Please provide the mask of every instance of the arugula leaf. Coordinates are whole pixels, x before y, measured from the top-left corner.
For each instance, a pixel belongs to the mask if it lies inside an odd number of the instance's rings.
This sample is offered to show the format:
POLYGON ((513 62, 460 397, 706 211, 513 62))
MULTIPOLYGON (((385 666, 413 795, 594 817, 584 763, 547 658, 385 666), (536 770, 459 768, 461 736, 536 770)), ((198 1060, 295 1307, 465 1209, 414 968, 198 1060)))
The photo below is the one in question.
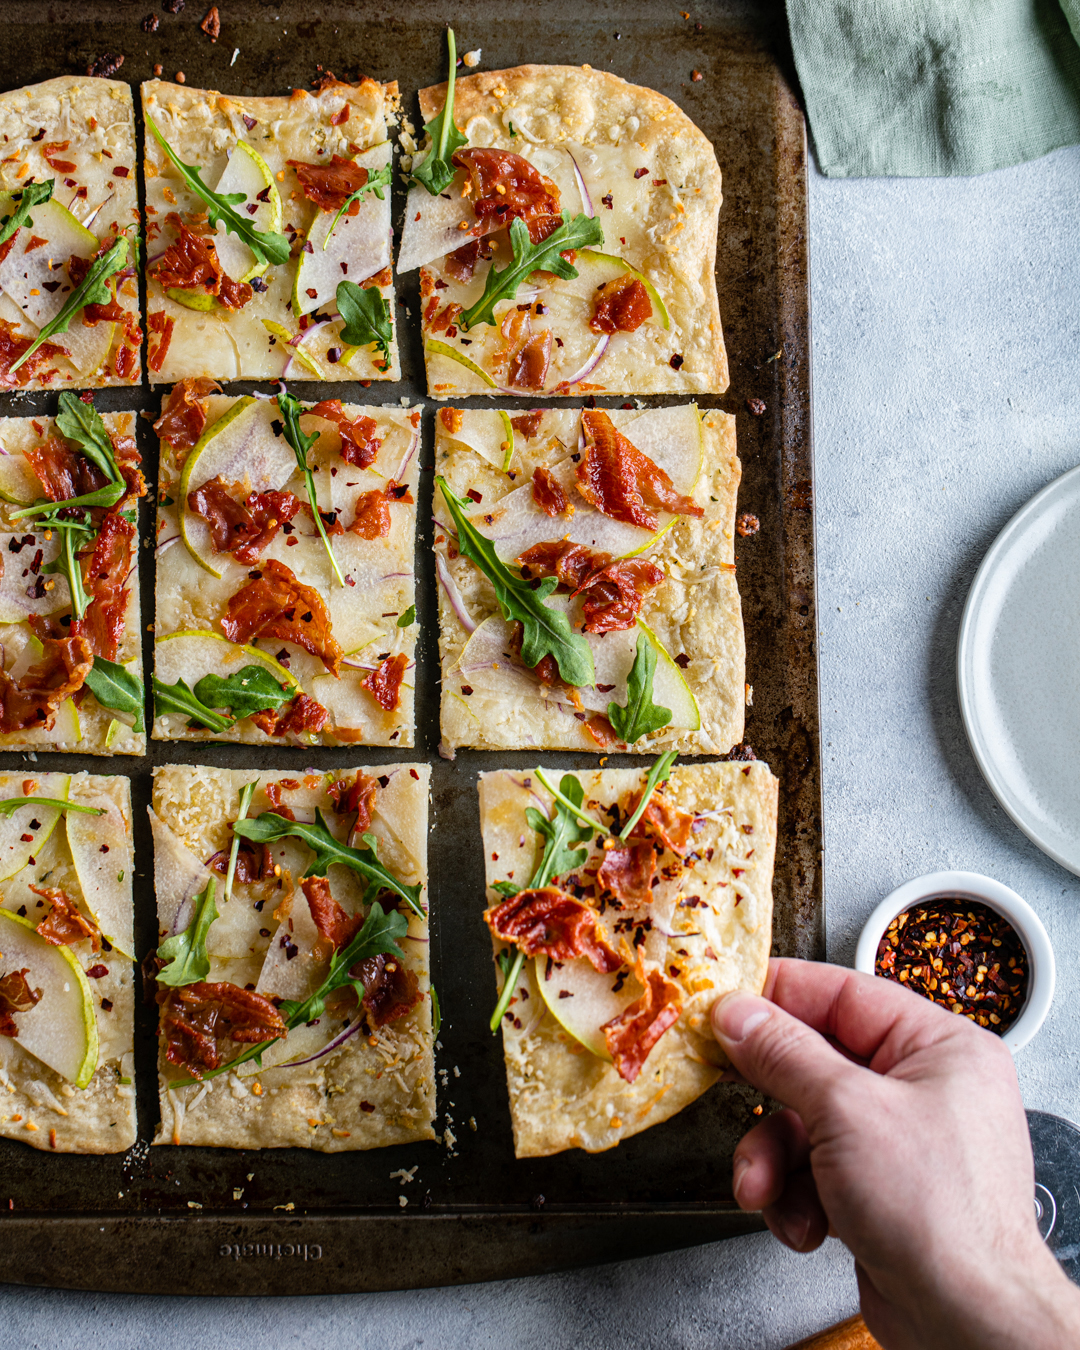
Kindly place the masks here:
POLYGON ((525 958, 524 950, 506 945, 495 955, 498 966, 503 975, 503 985, 500 996, 489 1022, 489 1029, 495 1034, 511 1002, 525 958))
MULTIPOLYGON (((544 788, 555 798, 556 808, 565 810, 578 819, 590 830, 603 834, 607 832, 601 823, 583 809, 583 790, 579 781, 575 775, 564 775, 558 787, 547 777, 542 768, 538 768, 534 771, 534 775, 544 788), (566 791, 568 781, 573 785, 571 791, 566 791)), ((583 837, 591 838, 591 832, 583 837)), ((538 817, 540 812, 534 812, 538 817)))
MULTIPOLYGON (((61 551, 57 559, 41 567, 42 574, 63 574, 68 581, 72 602, 73 617, 80 620, 91 602, 84 586, 82 569, 78 555, 96 536, 86 512, 78 519, 62 519, 55 514, 44 515, 38 526, 60 531, 61 551)), ((56 503, 57 511, 66 504, 56 503)))
POLYGON ((414 603, 398 618, 396 626, 400 628, 406 628, 412 625, 416 620, 416 608, 414 603))
POLYGON ((657 661, 657 651, 642 633, 638 635, 635 658, 628 678, 627 701, 625 707, 613 701, 608 704, 608 718, 617 736, 628 744, 632 744, 645 735, 666 726, 672 719, 671 710, 655 703, 653 699, 654 678, 657 661))
POLYGON ((94 405, 83 401, 70 391, 66 390, 59 395, 59 410, 56 420, 56 425, 64 437, 78 446, 82 451, 112 482, 123 485, 124 481, 115 457, 114 446, 100 414, 94 405))
POLYGON ((19 202, 11 215, 4 218, 0 226, 0 246, 12 238, 22 226, 33 226, 29 212, 33 206, 43 204, 51 199, 55 180, 51 179, 42 182, 29 182, 18 192, 11 195, 11 202, 19 202))
POLYGON ((194 687, 193 696, 207 708, 227 710, 235 718, 242 718, 267 709, 275 710, 295 696, 283 685, 278 683, 264 666, 249 664, 225 678, 213 673, 201 678, 194 687))
POLYGON ((74 811, 79 813, 99 815, 104 814, 104 808, 94 808, 79 804, 63 799, 56 799, 48 797, 25 796, 0 800, 0 816, 13 814, 16 810, 27 805, 40 805, 58 809, 62 811, 74 811))
POLYGON ((299 418, 306 411, 300 401, 286 391, 283 384, 276 400, 282 415, 285 438, 293 450, 304 479, 309 503, 316 526, 322 540, 339 585, 345 586, 344 578, 334 554, 318 507, 316 490, 312 470, 308 467, 307 456, 311 448, 319 438, 319 433, 306 434, 300 429, 299 418))
MULTIPOLYGON (((226 905, 231 899, 235 868, 239 849, 240 837, 234 833, 230 849, 225 885, 224 902, 226 905)), ((238 820, 246 818, 251 800, 258 785, 258 778, 253 782, 245 785, 240 791, 239 800, 238 820)))
POLYGON ((507 880, 501 880, 494 883, 492 888, 507 898, 511 898, 520 893, 523 888, 507 880))
POLYGON ((218 194, 203 182, 200 168, 185 164, 176 154, 152 119, 147 116, 146 123, 185 183, 207 205, 209 226, 213 229, 221 222, 225 223, 226 230, 239 238, 252 251, 259 263, 285 264, 290 258, 290 245, 285 235, 261 230, 255 227, 251 220, 239 214, 233 207, 246 200, 243 193, 218 194))
POLYGON ((91 669, 84 682, 102 707, 133 714, 135 718, 133 731, 144 732, 144 689, 142 681, 123 666, 96 655, 91 669))
POLYGON ((346 212, 353 202, 361 200, 368 191, 374 192, 380 201, 385 200, 384 189, 390 189, 392 182, 392 167, 388 164, 381 167, 373 173, 369 172, 367 182, 348 196, 336 214, 322 246, 325 250, 340 218, 346 212))
POLYGON ((157 956, 168 963, 156 974, 158 983, 173 987, 182 987, 204 979, 210 973, 210 962, 206 947, 207 932, 218 915, 215 900, 215 879, 211 877, 203 891, 195 897, 193 917, 185 929, 162 943, 157 950, 157 956))
POLYGON ((653 765, 647 777, 644 789, 637 807, 625 824, 619 836, 622 841, 627 841, 634 827, 646 809, 657 785, 669 778, 671 769, 678 756, 678 751, 669 751, 660 757, 653 765))
POLYGON ((127 266, 129 243, 126 235, 121 232, 113 245, 102 257, 94 259, 82 283, 74 289, 58 314, 41 328, 32 344, 10 367, 9 373, 15 373, 43 343, 56 334, 66 332, 71 321, 86 305, 94 303, 107 304, 113 299, 106 282, 127 266))
POLYGON ((337 864, 348 866, 376 888, 385 888, 402 898, 419 917, 427 919, 419 898, 422 887, 419 883, 409 886, 401 882, 377 860, 376 841, 374 835, 364 834, 365 849, 357 849, 341 843, 331 833, 320 810, 316 808, 315 824, 287 820, 273 812, 264 812, 254 819, 234 822, 234 833, 257 842, 272 842, 287 837, 299 838, 313 850, 315 856, 303 877, 326 876, 329 866, 337 864))
POLYGON ((591 650, 585 638, 573 632, 566 614, 542 603, 559 585, 555 577, 545 578, 536 588, 514 573, 499 559, 491 542, 478 532, 464 514, 470 504, 456 497, 442 477, 436 478, 457 529, 459 552, 479 567, 492 584, 504 619, 508 622, 519 621, 523 627, 521 659, 526 666, 533 667, 546 655, 553 654, 563 681, 574 686, 591 685, 596 677, 591 650))
POLYGON ((12 519, 34 516, 41 516, 40 525, 45 525, 49 528, 63 528, 65 523, 71 524, 70 520, 59 515, 60 512, 79 507, 112 507, 124 494, 125 484, 121 481, 109 483, 89 493, 60 501, 41 499, 10 514, 12 519))
POLYGON ((390 306, 376 287, 363 288, 350 281, 343 281, 338 284, 336 295, 338 311, 344 321, 342 337, 348 345, 360 347, 375 345, 388 368, 390 361, 389 345, 392 337, 390 306))
POLYGON ((492 265, 488 273, 483 294, 475 304, 461 314, 456 322, 466 331, 478 323, 495 324, 494 307, 501 299, 514 299, 520 286, 533 271, 546 270, 566 280, 578 277, 578 270, 561 255, 563 251, 603 245, 603 230, 598 219, 580 214, 571 220, 568 210, 562 212, 563 224, 552 234, 538 244, 532 244, 526 225, 518 216, 510 225, 510 239, 513 251, 513 261, 500 271, 492 265))
POLYGON ((181 678, 172 685, 166 685, 154 674, 152 681, 155 703, 155 713, 158 717, 170 714, 180 714, 213 731, 220 732, 227 730, 234 719, 217 713, 204 705, 181 678))
POLYGON ((447 29, 449 70, 447 94, 443 109, 431 122, 425 124, 424 131, 431 137, 431 148, 419 166, 414 165, 411 174, 412 179, 423 186, 433 197, 443 192, 453 180, 456 171, 450 161, 453 152, 468 144, 468 139, 460 133, 453 119, 453 112, 457 63, 455 34, 452 29, 447 29))

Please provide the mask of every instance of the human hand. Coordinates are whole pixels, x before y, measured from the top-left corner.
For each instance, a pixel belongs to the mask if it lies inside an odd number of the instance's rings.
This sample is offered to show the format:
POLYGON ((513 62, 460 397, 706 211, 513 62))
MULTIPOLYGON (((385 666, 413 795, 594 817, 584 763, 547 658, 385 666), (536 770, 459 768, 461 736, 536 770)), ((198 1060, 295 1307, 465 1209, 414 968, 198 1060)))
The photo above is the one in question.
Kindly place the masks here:
POLYGON ((1048 1350, 1080 1344, 1080 1297, 1040 1239, 1033 1210, 1034 1174, 1026 1120, 1010 1053, 996 1036, 892 983, 830 965, 775 959, 762 998, 739 991, 717 1001, 712 1010, 713 1031, 740 1076, 787 1108, 758 1123, 739 1143, 734 1158, 734 1192, 741 1209, 761 1210, 772 1233, 796 1251, 811 1251, 833 1232, 854 1254, 864 1318, 885 1350, 1048 1350))

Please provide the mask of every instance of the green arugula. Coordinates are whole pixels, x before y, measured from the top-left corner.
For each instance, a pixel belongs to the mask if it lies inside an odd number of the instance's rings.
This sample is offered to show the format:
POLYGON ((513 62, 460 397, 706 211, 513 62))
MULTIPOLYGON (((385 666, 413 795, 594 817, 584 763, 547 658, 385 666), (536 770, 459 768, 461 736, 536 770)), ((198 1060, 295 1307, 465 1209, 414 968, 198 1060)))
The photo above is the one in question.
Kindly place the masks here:
POLYGON ((595 677, 591 648, 583 636, 573 633, 567 615, 544 604, 545 599, 558 587, 557 577, 547 577, 536 587, 511 571, 498 557, 492 544, 470 523, 465 514, 471 504, 456 497, 442 477, 436 478, 457 529, 459 552, 477 566, 492 583, 504 620, 521 622, 523 629, 521 660, 527 667, 533 667, 546 655, 553 654, 563 681, 572 686, 592 685, 595 677))
POLYGON ((107 284, 108 280, 127 266, 128 260, 129 242, 126 235, 121 233, 111 248, 102 256, 93 260, 83 281, 74 289, 58 314, 41 328, 33 342, 11 366, 8 373, 14 373, 45 342, 54 335, 66 332, 71 321, 88 304, 108 304, 113 298, 107 284))
POLYGON ((533 773, 541 784, 555 799, 557 806, 569 812, 590 829, 602 834, 606 832, 605 827, 597 820, 583 809, 583 792, 579 780, 574 776, 565 774, 558 788, 547 776, 539 766, 533 773), (577 792, 567 793, 565 788, 568 779, 577 787, 577 792))
POLYGON ((151 118, 147 117, 146 121, 152 133, 174 166, 187 187, 207 205, 209 226, 213 229, 220 223, 224 223, 226 230, 239 238, 252 252, 259 263, 285 264, 290 258, 290 245, 284 234, 258 230, 250 219, 240 214, 233 208, 246 200, 243 193, 217 194, 202 181, 201 169, 181 161, 151 118))
POLYGON ((10 201, 18 203, 11 215, 4 217, 0 225, 0 245, 7 242, 23 226, 32 226, 33 222, 29 214, 32 207, 51 200, 55 179, 50 179, 43 182, 29 182, 18 192, 11 194, 10 201))
POLYGON ((442 193, 454 179, 455 171, 450 161, 454 152, 468 144, 468 139, 460 133, 453 120, 453 114, 457 61, 455 36, 452 29, 447 29, 449 71, 447 93, 443 109, 431 122, 425 124, 424 131, 431 138, 431 148, 419 166, 414 165, 411 174, 413 181, 420 184, 434 197, 442 193))
POLYGON ((123 666, 96 655, 91 669, 84 682, 102 707, 133 714, 135 719, 133 731, 144 732, 144 688, 141 680, 123 666))
POLYGON ((346 212, 353 202, 361 200, 368 191, 373 192, 380 201, 385 200, 385 189, 390 189, 392 182, 392 167, 388 164, 381 167, 373 173, 369 171, 367 180, 363 185, 347 197, 336 214, 322 246, 325 251, 340 218, 346 212))
POLYGON ((514 298, 520 285, 536 270, 546 270, 566 280, 578 277, 578 270, 560 254, 564 251, 603 245, 603 231, 598 219, 581 214, 571 219, 568 211, 562 211, 563 224, 553 233, 536 245, 531 242, 527 227, 518 216, 510 224, 510 238, 514 259, 501 271, 494 266, 488 271, 484 292, 479 300, 458 317, 458 326, 466 330, 480 323, 495 324, 494 307, 501 300, 514 298))
POLYGON ((647 777, 644 789, 638 805, 623 827, 619 837, 624 843, 628 840, 633 829, 646 809, 657 786, 669 778, 671 769, 677 758, 678 751, 669 751, 660 757, 653 765, 647 777))
POLYGON ((344 321, 342 337, 349 345, 359 347, 374 345, 382 355, 386 369, 391 362, 389 346, 392 336, 390 306, 376 287, 363 288, 350 281, 341 281, 337 287, 336 296, 338 311, 344 321))
POLYGON ((613 701, 608 704, 608 718, 617 736, 629 745, 646 735, 665 726, 673 719, 671 710, 655 703, 653 699, 654 678, 657 661, 657 651, 643 633, 638 635, 635 658, 628 678, 627 701, 625 707, 613 701))
POLYGON ((0 816, 11 815, 17 810, 27 805, 39 805, 57 809, 61 811, 74 811, 78 813, 99 815, 104 814, 104 808, 93 808, 62 799, 56 799, 48 797, 25 796, 0 800, 0 816))
MULTIPOLYGON (((235 868, 239 850, 240 837, 234 833, 231 844, 225 883, 224 902, 226 905, 231 899, 235 868)), ((239 795, 239 807, 237 819, 241 820, 246 817, 253 796, 258 785, 258 779, 242 788, 239 795)))
POLYGON ((331 865, 345 865, 365 878, 375 891, 385 888, 402 898, 418 917, 427 919, 419 898, 422 887, 419 883, 409 886, 399 881, 377 858, 377 838, 371 834, 363 834, 365 849, 357 849, 339 842, 330 831, 320 810, 316 808, 315 824, 288 820, 273 812, 263 812, 258 818, 234 822, 234 833, 257 842, 271 843, 286 837, 298 838, 312 849, 315 856, 303 877, 325 877, 331 865))
POLYGON ((318 432, 307 435, 300 429, 299 418, 306 411, 301 402, 283 389, 277 396, 277 402, 282 415, 285 438, 295 453, 298 466, 303 474, 309 503, 317 529, 321 537, 339 585, 344 586, 345 581, 326 534, 321 514, 318 507, 316 490, 312 470, 308 467, 307 456, 311 448, 319 438, 318 432))
POLYGON ((412 625, 416 620, 416 609, 414 603, 398 618, 396 627, 401 628, 406 628, 412 625))
POLYGON ((201 725, 214 732, 223 732, 231 726, 234 719, 217 713, 204 705, 181 678, 172 685, 166 685, 154 674, 152 681, 155 704, 155 715, 159 717, 171 714, 179 714, 188 718, 196 725, 201 725))
POLYGON ((194 898, 194 912, 191 920, 183 931, 169 938, 158 947, 156 956, 167 963, 156 975, 158 983, 172 987, 182 987, 204 979, 210 973, 210 960, 205 946, 209 928, 218 916, 215 900, 216 881, 211 877, 203 891, 194 898))
POLYGON ((264 666, 250 664, 225 677, 212 673, 201 678, 194 687, 193 695, 204 707, 227 710, 235 720, 265 710, 276 710, 293 698, 294 694, 284 685, 278 683, 264 666))
POLYGON ((86 456, 105 474, 111 483, 124 485, 124 480, 115 456, 115 448, 100 414, 93 403, 84 402, 70 391, 62 391, 59 397, 59 409, 56 419, 56 425, 64 437, 79 447, 86 456))

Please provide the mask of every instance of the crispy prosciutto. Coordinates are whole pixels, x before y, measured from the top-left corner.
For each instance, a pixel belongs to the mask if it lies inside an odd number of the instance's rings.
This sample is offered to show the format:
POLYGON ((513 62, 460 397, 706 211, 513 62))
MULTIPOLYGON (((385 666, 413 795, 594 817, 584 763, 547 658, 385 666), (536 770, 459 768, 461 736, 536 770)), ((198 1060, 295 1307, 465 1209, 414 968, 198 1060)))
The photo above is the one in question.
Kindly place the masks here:
POLYGON ((318 403, 308 410, 308 414, 333 422, 338 427, 341 443, 341 456, 348 463, 360 469, 368 468, 376 459, 382 443, 375 435, 377 425, 374 419, 366 416, 349 419, 345 413, 340 399, 328 399, 318 403))
POLYGON ((544 513, 553 518, 567 514, 570 503, 560 483, 555 479, 547 468, 540 466, 534 470, 532 480, 532 494, 534 502, 544 513))
POLYGON ((234 281, 225 274, 221 266, 211 237, 197 234, 185 224, 177 213, 171 211, 165 221, 175 229, 178 238, 166 248, 152 275, 164 289, 198 290, 215 297, 226 309, 239 310, 251 300, 253 293, 250 285, 234 281))
POLYGON ((92 492, 106 485, 108 480, 103 472, 86 456, 75 450, 62 437, 50 437, 40 445, 27 450, 25 457, 42 485, 43 494, 49 501, 61 501, 92 492))
POLYGON ((641 841, 626 847, 616 847, 606 852, 597 877, 599 885, 613 894, 622 905, 629 907, 639 907, 648 902, 651 895, 650 887, 655 871, 655 852, 651 841, 641 841))
POLYGON ((0 1035, 17 1038, 18 1030, 13 1014, 28 1012, 40 999, 43 991, 31 989, 26 979, 28 967, 17 971, 14 970, 0 977, 0 1035))
POLYGON ((515 432, 520 434, 527 440, 534 438, 539 433, 544 409, 536 408, 511 418, 511 424, 515 432))
POLYGON ((385 492, 381 490, 373 490, 362 494, 357 498, 354 519, 347 530, 367 540, 374 540, 389 534, 392 524, 388 500, 385 492))
POLYGON ((289 567, 274 559, 269 559, 262 564, 258 577, 250 581, 230 598, 225 615, 220 622, 225 635, 232 641, 239 644, 252 643, 259 637, 265 636, 296 644, 322 660, 328 671, 337 677, 343 651, 332 633, 330 618, 322 599, 316 590, 301 583, 289 567))
POLYGON ((367 777, 362 772, 358 772, 351 781, 347 778, 340 779, 330 785, 328 792, 335 804, 335 811, 342 816, 357 812, 357 818, 353 827, 353 834, 363 834, 370 826, 378 790, 377 779, 367 777))
POLYGON ((165 314, 164 310, 155 310, 147 316, 147 332, 157 340, 148 344, 148 364, 153 371, 160 372, 166 359, 175 326, 175 318, 165 314))
POLYGON ((529 311, 515 308, 508 311, 501 324, 500 331, 505 343, 505 349, 497 359, 506 366, 506 383, 509 388, 527 391, 542 391, 547 376, 553 344, 553 333, 549 330, 533 335, 529 311))
MULTIPOLYGON (((270 847, 266 843, 259 844, 242 837, 238 842, 234 876, 235 880, 243 884, 250 884, 273 875, 273 862, 270 847)), ((230 850, 220 850, 208 859, 206 866, 223 877, 227 874, 230 854, 230 850)))
POLYGON ((42 888, 31 884, 29 889, 51 903, 51 909, 37 926, 37 933, 52 945, 72 945, 89 938, 94 952, 101 951, 101 934, 96 924, 81 913, 78 907, 62 889, 42 888))
POLYGON ((536 245, 562 225, 559 188, 553 181, 541 175, 523 156, 493 148, 469 147, 453 153, 452 163, 467 170, 470 176, 469 190, 476 219, 487 232, 509 225, 514 218, 521 218, 528 228, 531 241, 536 245))
POLYGON ((81 688, 92 666, 94 653, 86 639, 79 634, 65 638, 41 636, 44 652, 42 661, 30 668, 16 681, 5 670, 0 670, 0 733, 6 734, 31 729, 52 729, 59 706, 81 688))
POLYGON ((198 982, 175 988, 160 987, 157 995, 161 1008, 161 1030, 165 1040, 167 1062, 183 1068, 197 1079, 202 1077, 202 1069, 217 1069, 222 1061, 222 1050, 226 1044, 254 1044, 273 1040, 287 1033, 286 1025, 277 1009, 269 999, 253 990, 246 990, 227 982, 198 982))
POLYGON ((554 886, 539 889, 526 889, 487 910, 484 917, 494 935, 504 941, 515 945, 529 956, 543 955, 560 962, 585 956, 599 973, 614 973, 623 963, 620 956, 608 945, 598 927, 595 913, 586 905, 554 886))
POLYGON ((221 393, 221 386, 210 377, 187 377, 174 385, 160 417, 154 424, 154 430, 160 439, 168 442, 181 463, 187 452, 196 445, 204 430, 208 414, 205 400, 214 392, 221 393))
POLYGON ((251 715, 251 720, 268 735, 275 737, 321 731, 330 718, 327 709, 305 693, 301 692, 276 712, 268 709, 251 715))
POLYGON ((16 333, 16 326, 6 320, 0 320, 0 387, 12 388, 25 385, 33 378, 41 374, 43 366, 58 357, 67 354, 62 346, 49 342, 42 343, 33 354, 13 375, 9 368, 32 346, 33 338, 20 336, 16 333))
MULTIPOLYGON (((116 288, 124 279, 135 276, 134 265, 130 265, 107 280, 106 285, 112 298, 105 304, 97 303, 86 305, 82 311, 82 321, 85 326, 93 326, 100 322, 126 322, 130 317, 116 300, 116 288)), ((116 235, 110 235, 103 240, 96 253, 91 258, 84 258, 74 255, 68 259, 67 268, 73 288, 79 286, 84 280, 94 262, 104 257, 116 242, 116 235)), ((138 341, 142 341, 140 332, 138 341)))
POLYGON ((491 258, 491 241, 487 239, 475 239, 446 256, 443 266, 452 279, 462 284, 468 283, 473 277, 478 261, 482 258, 486 260, 491 258))
POLYGON ((94 655, 114 662, 124 633, 128 594, 125 584, 131 569, 132 544, 136 534, 135 526, 112 510, 105 516, 91 554, 82 564, 85 589, 91 601, 81 620, 72 618, 69 630, 70 637, 83 636, 94 655))
MULTIPOLYGON (((368 182, 368 170, 350 159, 346 159, 334 154, 329 164, 311 164, 295 160, 288 160, 287 164, 294 170, 306 198, 322 210, 338 211, 350 196, 368 182)), ((359 198, 350 204, 347 214, 351 216, 359 212, 359 198)))
POLYGON ((188 508, 204 519, 209 527, 215 552, 232 554, 238 562, 250 565, 258 562, 260 555, 273 540, 284 523, 292 520, 300 508, 300 500, 290 491, 252 492, 242 499, 243 487, 239 484, 225 482, 219 475, 188 494, 188 508))
POLYGON ((327 878, 315 876, 304 879, 301 883, 301 888, 306 898, 312 919, 321 937, 331 944, 334 951, 348 944, 364 924, 364 914, 349 915, 332 896, 327 878))
POLYGON ((380 954, 356 963, 349 973, 362 981, 365 991, 361 1004, 374 1028, 380 1027, 405 1015, 421 1002, 423 996, 414 973, 406 968, 396 956, 380 954))
POLYGON ((644 284, 635 277, 623 276, 607 282, 600 286, 594 296, 594 312, 589 325, 593 332, 611 334, 618 332, 633 332, 652 316, 652 304, 644 284))
POLYGON ((603 1025, 601 1029, 616 1070, 625 1081, 632 1083, 640 1073, 649 1054, 665 1032, 677 1021, 682 1007, 682 992, 659 972, 651 970, 643 980, 645 992, 619 1015, 603 1025))
MULTIPOLYGON (((651 800, 633 830, 633 837, 656 837, 672 852, 679 856, 685 854, 689 842, 694 816, 670 805, 654 790, 651 800)), ((628 816, 636 809, 637 803, 636 798, 628 807, 628 816)))
POLYGON ((606 411, 585 409, 582 414, 582 424, 588 448, 577 469, 578 491, 596 509, 614 519, 655 531, 659 523, 654 511, 659 508, 680 515, 703 516, 704 510, 691 499, 676 492, 669 476, 648 456, 634 447, 628 439, 617 431, 606 411))
POLYGON ((635 624, 645 595, 664 581, 666 575, 659 566, 647 559, 613 560, 608 553, 591 551, 585 546, 564 540, 539 543, 518 557, 518 561, 527 577, 554 576, 575 595, 583 595, 584 632, 600 633, 628 629, 635 624))
POLYGON ((295 821, 296 817, 293 809, 283 802, 282 797, 283 791, 287 790, 287 785, 294 788, 299 784, 294 780, 281 780, 268 783, 265 788, 265 793, 274 812, 284 819, 295 821))
POLYGON ((362 681, 362 687, 368 690, 381 708, 388 713, 399 707, 401 683, 409 660, 403 652, 392 657, 388 657, 362 681))

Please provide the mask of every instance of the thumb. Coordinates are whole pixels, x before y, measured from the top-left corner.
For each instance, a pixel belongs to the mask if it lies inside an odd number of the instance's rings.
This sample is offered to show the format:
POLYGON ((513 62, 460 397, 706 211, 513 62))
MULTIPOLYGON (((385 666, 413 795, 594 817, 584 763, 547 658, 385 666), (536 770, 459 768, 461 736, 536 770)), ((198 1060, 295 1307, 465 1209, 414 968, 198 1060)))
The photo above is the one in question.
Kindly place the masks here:
POLYGON ((750 1084, 797 1112, 809 1129, 821 1117, 837 1086, 866 1072, 839 1054, 821 1035, 767 999, 744 991, 733 991, 715 1002, 710 1016, 715 1036, 735 1067, 750 1084))

